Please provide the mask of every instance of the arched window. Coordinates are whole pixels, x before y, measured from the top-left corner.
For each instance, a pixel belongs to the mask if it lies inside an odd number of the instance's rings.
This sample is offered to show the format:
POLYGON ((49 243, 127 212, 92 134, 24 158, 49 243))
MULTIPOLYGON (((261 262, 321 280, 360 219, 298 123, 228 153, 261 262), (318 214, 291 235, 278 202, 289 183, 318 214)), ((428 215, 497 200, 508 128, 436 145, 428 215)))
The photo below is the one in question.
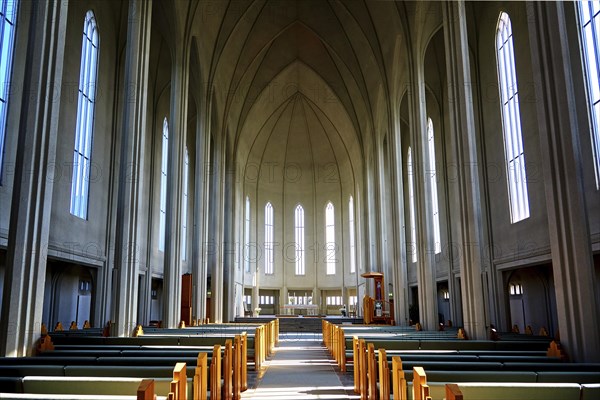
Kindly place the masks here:
POLYGON ((264 245, 265 251, 265 274, 269 275, 274 274, 274 224, 273 209, 272 205, 269 201, 265 207, 265 241, 264 245))
POLYGON ((298 205, 295 210, 295 250, 296 262, 295 271, 296 275, 305 275, 305 260, 304 253, 305 249, 304 232, 304 210, 302 206, 298 205))
POLYGON ((515 223, 529 217, 529 203, 527 190, 526 163, 523 146, 520 117, 518 88, 515 65, 511 22, 507 13, 503 12, 499 16, 496 38, 497 61, 504 143, 507 174, 507 181, 510 206, 511 222, 515 223))
POLYGON ((248 196, 246 196, 245 205, 245 214, 244 237, 245 241, 244 256, 244 263, 246 272, 250 272, 250 200, 248 196))
POLYGON ((80 70, 77 117, 75 139, 70 211, 74 215, 87 220, 89 192, 89 179, 92 149, 95 104, 99 42, 99 35, 94 14, 91 10, 86 13, 83 30, 83 35, 80 70))
POLYGON ((168 138, 169 134, 167 118, 165 116, 163 123, 162 147, 161 170, 160 199, 160 204, 159 211, 160 209, 159 222, 159 250, 164 252, 165 244, 166 216, 167 190, 167 174, 168 152, 168 138))
POLYGON ((600 2, 584 0, 577 3, 579 11, 582 49, 584 65, 584 70, 587 81, 588 100, 591 126, 591 139, 597 189, 600 189, 600 2))
POLYGON ((325 231, 326 253, 326 257, 325 261, 326 267, 326 275, 334 275, 336 272, 336 253, 335 230, 334 205, 329 201, 326 206, 325 213, 325 231))
POLYGON ((13 61, 13 54, 14 42, 17 18, 18 4, 18 0, 0 0, 0 186, 2 183, 2 171, 7 120, 8 103, 10 91, 11 73, 13 61))
POLYGON ((432 210, 433 224, 434 242, 435 254, 441 253, 441 241, 439 215, 439 207, 437 185, 436 163, 433 124, 431 118, 428 118, 427 129, 429 161, 429 170, 431 183, 432 199, 432 210))
POLYGON ((189 154, 186 146, 185 150, 183 170, 183 183, 182 216, 182 227, 181 250, 181 259, 186 261, 187 245, 187 231, 188 209, 188 192, 189 162, 189 154))
POLYGON ((354 213, 354 207, 353 198, 354 197, 350 196, 349 201, 349 230, 350 252, 350 272, 355 274, 356 270, 356 265, 355 242, 355 236, 354 213))
POLYGON ((417 262, 416 233, 415 216, 415 208, 414 185, 414 176, 412 162, 412 152, 410 147, 408 148, 407 163, 407 168, 409 195, 409 210, 410 232, 410 243, 409 243, 412 247, 411 262, 417 262))

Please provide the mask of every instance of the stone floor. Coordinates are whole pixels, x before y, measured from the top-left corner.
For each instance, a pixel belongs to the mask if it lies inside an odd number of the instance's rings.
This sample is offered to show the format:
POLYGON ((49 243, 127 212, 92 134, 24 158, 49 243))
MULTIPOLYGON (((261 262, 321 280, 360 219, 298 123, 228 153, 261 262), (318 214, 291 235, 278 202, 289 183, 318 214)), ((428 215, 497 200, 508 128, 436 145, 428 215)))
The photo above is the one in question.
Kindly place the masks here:
POLYGON ((288 399, 359 399, 358 395, 353 392, 353 385, 351 373, 342 374, 322 343, 321 334, 311 333, 281 333, 280 337, 279 346, 275 348, 275 354, 265 362, 263 370, 256 378, 255 382, 250 381, 250 388, 241 395, 243 399, 283 400, 288 399))

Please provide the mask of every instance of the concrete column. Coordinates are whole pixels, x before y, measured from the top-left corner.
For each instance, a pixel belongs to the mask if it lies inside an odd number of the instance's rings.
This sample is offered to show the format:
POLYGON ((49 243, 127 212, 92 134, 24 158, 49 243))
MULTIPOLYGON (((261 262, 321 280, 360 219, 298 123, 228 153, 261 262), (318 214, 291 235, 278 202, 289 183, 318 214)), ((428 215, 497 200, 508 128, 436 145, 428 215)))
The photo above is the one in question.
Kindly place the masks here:
POLYGON ((222 294, 220 302, 222 306, 221 317, 221 322, 228 322, 234 317, 235 301, 235 291, 234 289, 236 280, 239 275, 236 267, 235 269, 235 252, 236 254, 233 222, 235 206, 234 201, 235 168, 232 161, 232 157, 227 152, 225 155, 225 161, 223 193, 223 210, 228 210, 221 213, 222 223, 221 222, 223 243, 222 247, 222 273, 221 277, 222 281, 222 288, 219 292, 222 294))
POLYGON ((208 219, 207 215, 208 205, 208 172, 207 167, 210 157, 208 153, 210 148, 210 135, 205 131, 209 123, 202 116, 210 115, 205 109, 204 113, 200 113, 197 119, 196 138, 196 156, 194 176, 195 181, 194 206, 194 220, 192 250, 192 266, 194 285, 193 291, 194 305, 194 313, 197 319, 204 320, 206 316, 207 280, 208 279, 206 250, 208 226, 208 219))
POLYGON ((568 39, 568 23, 565 17, 568 7, 573 7, 572 3, 527 3, 527 11, 531 48, 533 78, 536 96, 537 117, 540 135, 540 146, 544 179, 559 327, 561 342, 571 359, 580 362, 598 362, 600 358, 600 337, 597 333, 600 329, 599 307, 596 300, 596 285, 583 177, 580 138, 589 138, 589 125, 581 122, 577 116, 586 112, 577 108, 573 78, 571 53, 579 55, 581 50, 569 48, 576 42, 568 39))
POLYGON ((448 110, 450 125, 451 147, 457 166, 456 184, 458 194, 459 214, 454 217, 459 235, 454 239, 460 250, 458 261, 460 265, 461 283, 462 288, 463 326, 468 335, 475 339, 486 339, 486 325, 483 299, 484 295, 482 285, 482 269, 483 259, 482 250, 483 238, 481 230, 482 222, 480 192, 480 179, 477 167, 478 163, 477 152, 477 135, 475 127, 467 31, 464 2, 460 0, 455 2, 442 2, 448 90, 448 110))
POLYGON ((427 117, 423 61, 420 57, 414 56, 412 69, 411 92, 412 96, 409 104, 412 150, 412 163, 415 187, 415 212, 416 234, 418 298, 420 319, 421 326, 427 330, 435 330, 438 324, 437 305, 437 289, 435 279, 435 251, 433 233, 432 198, 432 188, 428 172, 429 166, 427 127, 427 117))
POLYGON ((24 73, 23 92, 18 127, 14 130, 18 135, 14 182, 10 217, 7 255, 0 325, 0 356, 14 357, 31 355, 41 327, 46 273, 46 262, 53 189, 52 165, 55 161, 58 121, 60 107, 64 52, 64 32, 66 28, 68 5, 65 1, 49 0, 21 5, 19 23, 23 23, 18 29, 25 29, 26 34, 18 35, 16 45, 27 45, 24 73), (19 39, 26 36, 27 41, 19 39))
POLYGON ((217 137, 211 154, 210 177, 210 198, 209 209, 211 214, 210 235, 210 245, 209 254, 211 273, 211 287, 212 321, 218 323, 222 321, 223 313, 224 286, 223 275, 224 248, 223 244, 224 236, 224 187, 225 183, 224 168, 224 157, 225 153, 222 141, 217 137))
POLYGON ((168 150, 166 229, 164 263, 164 298, 168 300, 163 303, 163 327, 174 328, 178 326, 181 316, 181 219, 183 195, 183 162, 186 143, 188 102, 189 74, 189 52, 184 40, 176 46, 172 69, 171 82, 171 95, 168 150))
POLYGON ((393 252, 392 276, 388 278, 393 284, 394 312, 393 317, 398 325, 408 320, 407 275, 407 262, 408 258, 405 245, 406 241, 404 225, 405 225, 404 206, 404 191, 402 175, 403 158, 400 137, 400 125, 397 120, 397 125, 394 127, 393 134, 390 135, 390 149, 391 153, 390 162, 390 171, 392 187, 396 188, 393 192, 392 200, 393 216, 393 231, 394 235, 393 252))
POLYGON ((146 122, 149 51, 152 1, 129 0, 129 9, 125 72, 125 97, 121 133, 120 167, 118 178, 115 238, 115 252, 114 269, 116 277, 114 281, 113 327, 112 334, 119 336, 129 336, 137 324, 138 298, 139 253, 138 244, 140 237, 138 221, 142 188, 142 174, 144 139, 147 132, 146 122))
POLYGON ((376 175, 374 170, 376 161, 366 161, 368 166, 372 162, 371 167, 367 166, 365 173, 366 189, 367 187, 366 199, 365 217, 367 221, 366 228, 367 245, 366 249, 366 258, 365 272, 370 271, 379 272, 381 267, 377 245, 379 237, 379 232, 378 228, 379 224, 378 217, 378 212, 374 212, 379 209, 376 203, 375 194, 377 189, 376 184, 376 175))

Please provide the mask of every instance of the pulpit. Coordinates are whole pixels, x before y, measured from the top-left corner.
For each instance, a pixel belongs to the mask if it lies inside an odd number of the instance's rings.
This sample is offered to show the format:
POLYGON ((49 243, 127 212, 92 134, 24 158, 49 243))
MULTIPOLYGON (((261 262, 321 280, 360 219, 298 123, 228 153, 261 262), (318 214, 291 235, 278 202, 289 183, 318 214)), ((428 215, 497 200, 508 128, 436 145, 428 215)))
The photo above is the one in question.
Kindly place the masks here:
POLYGON ((370 272, 360 275, 363 277, 369 279, 373 279, 374 285, 374 297, 372 297, 365 295, 363 302, 363 312, 365 324, 378 323, 388 324, 391 322, 390 311, 390 303, 386 299, 386 294, 384 282, 384 277, 383 273, 375 272, 370 272))

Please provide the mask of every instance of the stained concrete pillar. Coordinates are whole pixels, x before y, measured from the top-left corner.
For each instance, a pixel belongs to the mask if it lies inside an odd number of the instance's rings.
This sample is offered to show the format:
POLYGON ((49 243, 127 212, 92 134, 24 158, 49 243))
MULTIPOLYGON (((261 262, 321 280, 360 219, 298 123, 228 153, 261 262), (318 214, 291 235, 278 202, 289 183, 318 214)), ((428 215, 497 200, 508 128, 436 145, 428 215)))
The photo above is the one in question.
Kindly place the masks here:
POLYGON ((18 135, 8 237, 8 244, 0 326, 0 356, 17 357, 31 355, 36 341, 39 337, 42 319, 47 255, 53 188, 53 167, 55 160, 59 112, 61 104, 61 91, 65 43, 64 38, 67 22, 68 2, 55 0, 20 3, 19 18, 19 30, 26 30, 26 34, 18 34, 15 46, 27 46, 24 70, 23 93, 18 126, 13 131, 18 135))
POLYGON ((412 149, 412 167, 414 176, 415 192, 415 208, 417 267, 418 299, 420 322, 423 328, 427 330, 435 330, 438 324, 437 305, 437 288, 435 280, 435 249, 433 231, 432 198, 432 190, 431 181, 428 173, 429 163, 427 129, 427 117, 423 58, 413 54, 412 76, 410 91, 411 96, 409 105, 412 149))
POLYGON ((477 145, 477 135, 474 117, 471 76, 464 0, 442 3, 448 90, 448 110, 450 125, 451 149, 457 167, 455 183, 457 186, 459 213, 454 219, 457 224, 458 237, 453 240, 460 250, 458 261, 460 265, 463 326, 468 335, 475 339, 485 339, 487 335, 484 307, 484 296, 482 284, 483 246, 481 202, 480 195, 480 179, 478 170, 477 145))
POLYGON ((407 289, 408 285, 407 270, 407 265, 408 255, 406 249, 405 221, 404 212, 404 186, 402 171, 403 161, 399 120, 393 131, 390 142, 391 159, 390 164, 391 171, 390 172, 392 185, 395 189, 392 196, 393 222, 393 230, 394 238, 392 272, 391 281, 393 285, 394 313, 393 317, 397 324, 401 324, 408 320, 408 306, 407 289))
POLYGON ((164 260, 164 279, 163 283, 164 297, 167 301, 163 302, 163 326, 167 328, 176 328, 181 319, 181 227, 183 192, 183 163, 185 151, 187 131, 188 96, 189 82, 189 53, 186 41, 182 39, 182 43, 177 43, 173 60, 171 78, 171 95, 169 129, 167 179, 167 191, 166 228, 164 260))
POLYGON ((139 213, 141 209, 141 200, 144 151, 144 138, 147 133, 146 123, 149 54, 152 1, 129 0, 129 10, 125 70, 125 94, 123 116, 121 130, 121 141, 120 164, 118 175, 117 202, 115 236, 115 253, 114 268, 116 277, 113 289, 113 324, 111 334, 119 336, 129 336, 137 324, 138 300, 139 250, 140 233, 139 228, 139 213))
MULTIPOLYGON (((582 112, 576 105, 573 66, 570 54, 581 55, 580 48, 571 48, 576 42, 568 39, 567 7, 573 7, 572 3, 565 2, 539 3, 527 3, 527 12, 531 50, 533 77, 536 99, 537 118, 540 135, 540 149, 545 186, 548 219, 559 328, 561 343, 572 360, 580 362, 598 362, 600 358, 600 310, 596 298, 597 287, 593 261, 582 167, 581 138, 589 137, 590 124, 582 123, 578 116, 582 112)), ((579 69, 581 64, 575 63, 579 69)))
MULTIPOLYGON (((197 118, 196 139, 196 156, 194 176, 195 181, 194 206, 194 219, 192 249, 192 271, 194 284, 193 291, 193 313, 197 319, 203 320, 206 318, 207 294, 208 290, 207 285, 208 274, 206 249, 208 226, 208 206, 209 202, 208 198, 209 188, 208 169, 210 142, 210 136, 207 132, 208 121, 204 118, 197 118)), ((199 115, 208 115, 206 109, 203 114, 199 112, 199 115)))

